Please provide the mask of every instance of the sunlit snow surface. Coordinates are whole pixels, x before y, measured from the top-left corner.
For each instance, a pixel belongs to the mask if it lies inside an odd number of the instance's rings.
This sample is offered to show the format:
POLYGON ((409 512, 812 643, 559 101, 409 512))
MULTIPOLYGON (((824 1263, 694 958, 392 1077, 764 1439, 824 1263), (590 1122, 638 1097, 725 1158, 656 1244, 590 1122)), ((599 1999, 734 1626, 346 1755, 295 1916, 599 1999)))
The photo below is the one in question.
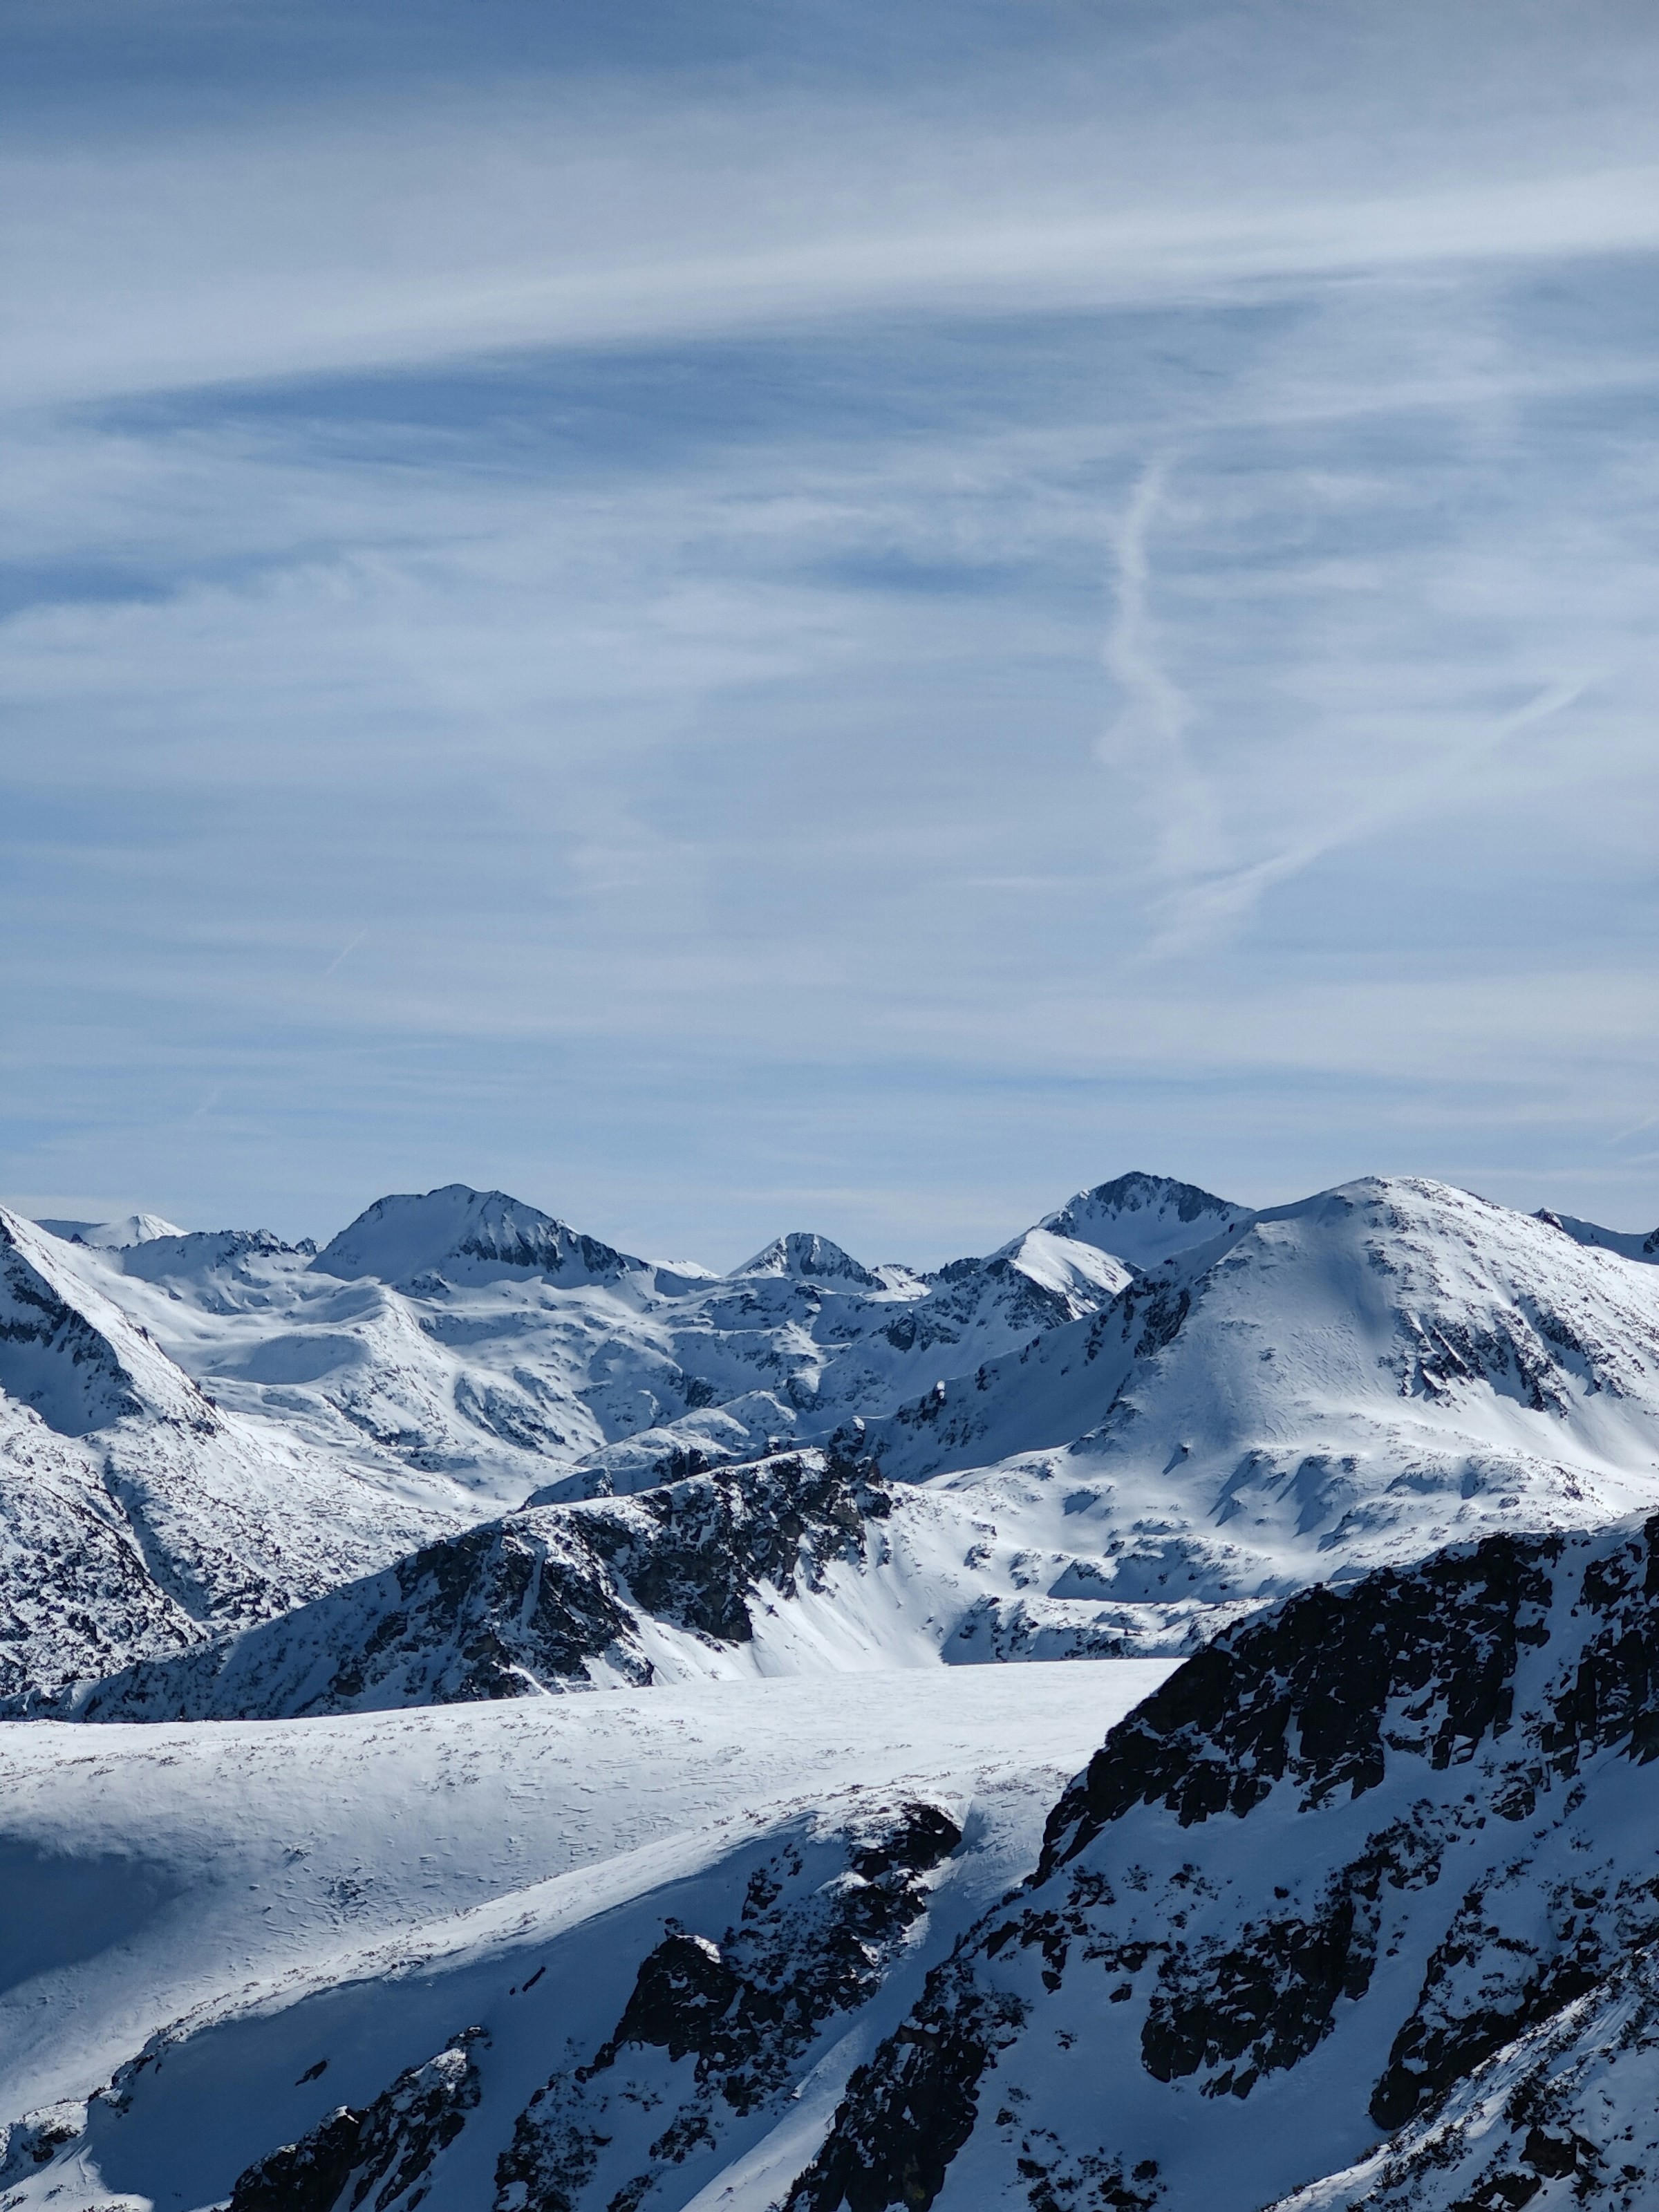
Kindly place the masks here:
MULTIPOLYGON (((137 2075, 126 2111, 97 2102, 68 2198, 62 2164, 8 2203, 212 2204, 246 2165, 343 2102, 368 2101, 466 2025, 486 2027, 485 2100, 445 2167, 430 2212, 472 2212, 493 2198, 493 2163, 518 2113, 573 2040, 590 2051, 611 2031, 635 1967, 672 1916, 716 1935, 736 1914, 750 1869, 782 1834, 916 1795, 945 1801, 966 1834, 890 1986, 865 2015, 830 2025, 805 2071, 818 2069, 806 2099, 763 2116, 721 2155, 769 2172, 769 2138, 823 2125, 845 2071, 915 1993, 927 1965, 1034 1862, 1049 1804, 1109 1725, 1169 1673, 1167 1662, 1108 1662, 672 1689, 292 1723, 96 1730, 42 1724, 0 1731, 0 1857, 7 1901, 0 2020, 0 2112, 19 2113, 93 2092, 163 2030, 161 2059, 137 2075)), ((767 2202, 763 2181, 731 2204, 767 2202)))

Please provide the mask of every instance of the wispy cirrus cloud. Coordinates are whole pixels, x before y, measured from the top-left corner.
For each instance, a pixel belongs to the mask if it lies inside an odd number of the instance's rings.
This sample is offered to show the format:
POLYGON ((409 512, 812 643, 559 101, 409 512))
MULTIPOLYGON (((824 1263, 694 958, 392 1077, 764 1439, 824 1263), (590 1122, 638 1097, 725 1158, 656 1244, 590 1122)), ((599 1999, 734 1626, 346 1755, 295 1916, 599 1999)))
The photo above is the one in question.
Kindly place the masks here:
MULTIPOLYGON (((998 1240, 1085 1179, 1136 1161, 1265 1200, 1376 1164, 1422 1167, 1521 1199, 1643 1220, 1659 1200, 1630 1138, 1659 1073, 1649 1000, 1655 474, 1644 427, 1659 382, 1659 31, 1638 8, 1421 5, 1079 10, 1055 3, 805 11, 788 40, 769 12, 570 9, 521 64, 480 63, 443 9, 416 12, 437 60, 392 71, 409 13, 223 10, 191 9, 156 12, 168 70, 93 68, 74 100, 17 97, 0 180, 12 213, 0 645, 3 1187, 119 1192, 190 1221, 258 1212, 295 1231, 325 1230, 380 1188, 467 1176, 517 1188, 641 1249, 751 1249, 776 1230, 776 1193, 823 1193, 854 1245, 927 1257, 998 1240), (327 29, 349 68, 259 75, 249 43, 283 33, 289 60, 327 29)), ((530 14, 478 0, 466 38, 532 37, 530 14)), ((51 24, 119 25, 67 0, 51 24)))
POLYGON ((67 146, 21 104, 0 171, 10 220, 0 262, 4 295, 21 307, 9 335, 9 389, 15 399, 52 402, 241 381, 452 364, 509 350, 674 344, 885 314, 1024 317, 1285 293, 1356 275, 1659 249, 1659 154, 1633 119, 1659 86, 1659 45, 1626 9, 1595 70, 1563 23, 1513 16, 1503 43, 1437 11, 1401 5, 1386 41, 1370 40, 1352 8, 1312 26, 1301 9, 1196 12, 1186 25, 1073 26, 1069 44, 1021 40, 916 84, 746 68, 532 70, 362 91, 210 102, 197 118, 144 130, 141 110, 67 146), (1264 43, 1277 33, 1298 46, 1301 81, 1287 84, 1264 43))

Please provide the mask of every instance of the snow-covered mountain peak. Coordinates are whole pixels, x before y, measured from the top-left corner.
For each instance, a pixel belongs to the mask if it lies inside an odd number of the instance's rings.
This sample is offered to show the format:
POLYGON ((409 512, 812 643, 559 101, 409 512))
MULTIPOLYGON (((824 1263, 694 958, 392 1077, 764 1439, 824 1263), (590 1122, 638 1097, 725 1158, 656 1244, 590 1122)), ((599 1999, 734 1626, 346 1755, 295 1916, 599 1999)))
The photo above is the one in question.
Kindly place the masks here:
POLYGON ((774 1241, 732 1272, 734 1276, 764 1275, 830 1282, 878 1292, 885 1287, 881 1278, 830 1239, 811 1232, 793 1231, 774 1241))
POLYGON ((1177 1253, 1235 1230, 1251 1218, 1251 1212, 1194 1186, 1164 1176, 1133 1171, 1079 1194, 1038 1224, 1042 1230, 1109 1252, 1135 1271, 1152 1267, 1177 1253))
POLYGON ((158 1215, 139 1212, 112 1222, 97 1223, 62 1218, 38 1219, 35 1225, 65 1241, 101 1249, 120 1250, 157 1239, 179 1237, 187 1233, 158 1215))
POLYGON ((500 1191, 481 1192, 453 1183, 422 1194, 391 1194, 376 1201, 323 1248, 313 1263, 316 1271, 349 1279, 370 1277, 396 1286, 428 1276, 482 1281, 507 1270, 546 1275, 565 1284, 614 1282, 629 1273, 645 1272, 645 1264, 500 1191))
POLYGON ((33 1409, 49 1429, 76 1437, 146 1413, 200 1432, 218 1426, 213 1409, 200 1390, 137 1325, 75 1266, 71 1247, 40 1226, 0 1208, 0 1394, 33 1409))
MULTIPOLYGON (((947 1479, 994 1520, 1038 1483, 1086 1508, 1102 1563, 1090 1586, 1125 1637, 1169 1632, 1183 1603, 1201 1610, 1421 1556, 1439 1544, 1504 1527, 1586 1527, 1659 1504, 1659 1282, 1652 1267, 1579 1247, 1547 1224, 1436 1182, 1370 1177, 1261 1214, 1133 1281, 1111 1304, 970 1370, 961 1368, 892 1413, 867 1421, 866 1445, 890 1480, 947 1479)), ((1048 1596, 1081 1595, 1075 1575, 1048 1596)))

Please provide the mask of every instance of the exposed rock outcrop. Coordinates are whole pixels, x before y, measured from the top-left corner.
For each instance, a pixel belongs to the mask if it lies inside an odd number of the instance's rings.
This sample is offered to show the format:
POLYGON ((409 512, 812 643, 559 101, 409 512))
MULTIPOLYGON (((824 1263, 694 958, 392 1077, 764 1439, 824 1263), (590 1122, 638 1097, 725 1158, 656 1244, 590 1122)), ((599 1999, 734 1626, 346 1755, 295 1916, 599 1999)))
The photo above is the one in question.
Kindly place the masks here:
POLYGON ((1659 1516, 1598 1536, 1498 1537, 1336 1592, 1314 1589, 1195 1656, 1115 1730, 1054 1808, 1033 1881, 935 1973, 914 2014, 853 2079, 828 2141, 791 2196, 793 2212, 998 2204, 1193 2203, 1248 2212, 1327 2142, 1352 2147, 1437 2110, 1499 2054, 1579 2003, 1609 2002, 1625 1961, 1659 1943, 1659 1883, 1650 1842, 1659 1814, 1659 1516))
POLYGON ((371 2203, 374 2212, 412 2212, 429 2191, 431 2167, 459 2132, 481 2095, 474 2046, 483 2038, 482 2029, 466 2028, 432 2058, 406 2071, 367 2107, 338 2106, 301 2141, 279 2148, 242 2173, 231 2193, 228 2212, 354 2212, 371 2203))
POLYGON ((672 1924, 643 1963, 614 2033, 586 2063, 552 2076, 521 2114, 497 2168, 496 2212, 635 2212, 674 2171, 714 2153, 730 2126, 785 2097, 824 2024, 869 2001, 927 1902, 928 1875, 962 1843, 962 1832, 950 1810, 917 1800, 866 1814, 849 1829, 806 1832, 787 1840, 751 1873, 738 1922, 716 1939, 672 1924))
POLYGON ((274 1717, 520 1696, 608 1681, 649 1683, 654 1671, 643 1630, 651 1620, 714 1644, 744 1645, 754 1634, 750 1607, 763 1586, 786 1598, 817 1579, 831 1559, 858 1557, 892 1503, 872 1467, 831 1454, 787 1456, 754 1468, 703 1474, 630 1498, 533 1509, 431 1545, 277 1620, 171 1658, 141 1662, 100 1683, 59 1697, 14 1699, 13 1711, 35 1717, 58 1712, 91 1721, 274 1717))

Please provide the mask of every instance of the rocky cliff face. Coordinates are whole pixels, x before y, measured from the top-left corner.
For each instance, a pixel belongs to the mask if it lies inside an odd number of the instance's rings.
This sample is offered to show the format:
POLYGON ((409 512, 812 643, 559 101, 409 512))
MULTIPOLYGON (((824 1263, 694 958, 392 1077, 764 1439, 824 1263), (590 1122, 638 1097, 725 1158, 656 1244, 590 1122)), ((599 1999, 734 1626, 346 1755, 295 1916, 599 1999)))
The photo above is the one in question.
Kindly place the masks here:
POLYGON ((376 2212, 413 2212, 428 2193, 434 2160, 454 2140, 479 2100, 479 2077, 472 2048, 484 2035, 475 2027, 463 2031, 429 2060, 404 2072, 366 2107, 339 2106, 305 2137, 276 2149, 240 2176, 230 2197, 228 2212, 331 2212, 342 2203, 354 2210, 372 2200, 376 2212))
POLYGON ((833 1455, 787 1457, 750 1469, 694 1477, 634 1498, 532 1510, 433 1544, 280 1619, 173 1657, 139 1662, 88 1688, 14 1701, 12 1711, 34 1717, 61 1713, 91 1721, 278 1717, 505 1698, 604 1683, 647 1684, 654 1677, 650 1630, 659 1627, 714 1646, 744 1646, 755 1635, 751 1610, 763 1587, 785 1601, 818 1582, 831 1560, 860 1559, 893 1502, 868 1465, 833 1455))
POLYGON ((902 2206, 1204 2204, 1246 2212, 1437 2109, 1498 2054, 1596 1992, 1659 1937, 1656 1686, 1659 1657, 1659 1519, 1603 1535, 1491 1539, 1403 1572, 1381 1571, 1342 1594, 1315 1589, 1194 1658, 1114 1733, 1055 1808, 1033 1881, 934 1974, 917 2010, 854 2079, 827 2143, 789 2199, 795 2212, 902 2206))
POLYGON ((800 2062, 828 2022, 868 2002, 927 1902, 929 1875, 963 1840, 952 1812, 933 1802, 910 1802, 866 1814, 849 1829, 807 1832, 791 1838, 750 1875, 738 1919, 717 1937, 674 1925, 643 1962, 612 2035, 584 2063, 557 2073, 534 2094, 497 2165, 495 2212, 608 2212, 659 2200, 694 2152, 705 2167, 731 2126, 780 2103, 799 2077, 800 2062))

